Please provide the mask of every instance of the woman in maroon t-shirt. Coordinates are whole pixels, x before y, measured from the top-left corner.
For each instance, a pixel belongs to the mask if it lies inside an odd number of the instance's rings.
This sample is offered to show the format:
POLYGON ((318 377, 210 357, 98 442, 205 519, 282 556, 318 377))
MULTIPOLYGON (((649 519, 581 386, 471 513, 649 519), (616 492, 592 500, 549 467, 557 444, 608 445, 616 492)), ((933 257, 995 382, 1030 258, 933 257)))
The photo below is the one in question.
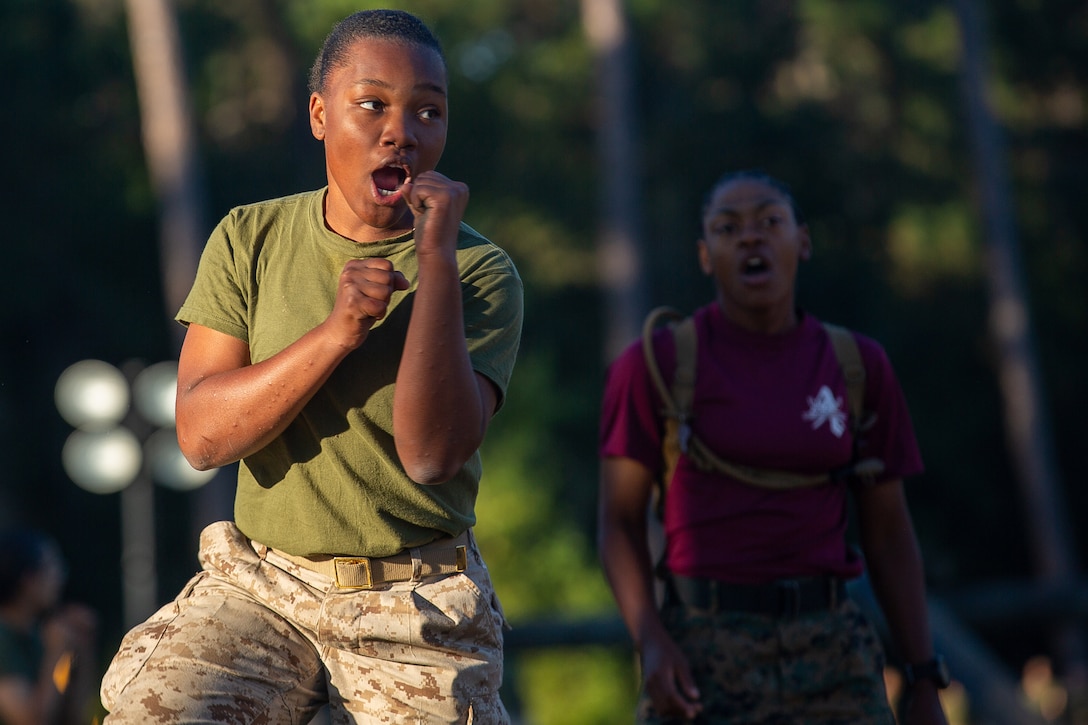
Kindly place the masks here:
MULTIPOLYGON (((873 628, 845 593, 844 582, 867 570, 905 667, 911 695, 904 715, 909 723, 945 723, 937 689, 948 681, 942 658, 934 655, 926 610, 923 567, 901 481, 923 469, 904 398, 886 354, 876 341, 854 334, 866 372, 865 402, 876 421, 857 442, 847 421, 846 383, 824 327, 796 306, 795 284, 799 263, 812 255, 809 233, 788 186, 760 172, 745 171, 725 176, 712 188, 704 208, 698 252, 701 269, 715 281, 716 299, 693 315, 698 343, 693 411, 695 434, 721 458, 752 468, 780 470, 810 476, 843 468, 860 451, 884 461, 884 473, 862 484, 839 478, 798 488, 765 488, 716 471, 702 470, 682 455, 664 501, 664 606, 658 607, 645 515, 663 467, 663 403, 651 380, 639 343, 632 344, 610 367, 602 406, 599 534, 602 562, 626 624, 640 653, 644 691, 638 714, 640 722, 894 722, 883 683, 884 654, 873 628), (857 504, 863 562, 846 543, 848 493, 857 504)), ((659 329, 652 343, 664 378, 671 381, 677 356, 672 334, 659 329)))

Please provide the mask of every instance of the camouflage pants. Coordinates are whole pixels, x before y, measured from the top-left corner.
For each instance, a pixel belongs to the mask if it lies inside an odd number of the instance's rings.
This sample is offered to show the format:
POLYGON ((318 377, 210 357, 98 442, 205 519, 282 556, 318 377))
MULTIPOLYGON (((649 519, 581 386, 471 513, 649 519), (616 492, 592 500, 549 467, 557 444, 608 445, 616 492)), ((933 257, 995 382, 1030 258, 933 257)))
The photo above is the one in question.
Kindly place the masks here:
POLYGON ((126 635, 103 680, 101 691, 109 725, 170 723, 305 724, 328 702, 332 723, 509 723, 509 718, 497 692, 502 678, 502 614, 486 568, 470 534, 468 567, 465 573, 383 585, 373 590, 339 590, 329 578, 300 568, 261 545, 246 539, 230 521, 210 525, 201 536, 200 558, 202 569, 173 601, 126 635))
MULTIPOLYGON (((675 604, 666 605, 663 614, 665 624, 689 659, 702 697, 703 713, 695 722, 717 725, 752 724, 774 725, 894 723, 883 682, 884 655, 879 638, 855 602, 847 600, 835 610, 782 619, 759 615, 730 612, 709 613, 675 604)), ((658 718, 644 694, 639 704, 639 722, 658 725, 680 721, 658 718)))

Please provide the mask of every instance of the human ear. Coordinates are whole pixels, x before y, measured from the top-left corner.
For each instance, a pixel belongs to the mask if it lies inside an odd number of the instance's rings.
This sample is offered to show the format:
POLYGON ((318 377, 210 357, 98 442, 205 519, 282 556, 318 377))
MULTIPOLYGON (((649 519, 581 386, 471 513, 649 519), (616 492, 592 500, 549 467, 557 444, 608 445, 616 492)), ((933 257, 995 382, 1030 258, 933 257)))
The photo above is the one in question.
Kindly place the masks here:
POLYGON ((699 239, 697 242, 697 250, 699 265, 704 274, 708 275, 712 275, 713 271, 713 267, 710 259, 710 255, 705 240, 699 239))
POLYGON ((799 248, 799 256, 801 260, 809 260, 812 256, 813 250, 810 233, 807 225, 803 225, 798 228, 799 239, 800 243, 799 248))
POLYGON ((315 92, 310 95, 308 114, 312 135, 318 140, 324 140, 325 134, 325 111, 323 101, 320 95, 315 92))

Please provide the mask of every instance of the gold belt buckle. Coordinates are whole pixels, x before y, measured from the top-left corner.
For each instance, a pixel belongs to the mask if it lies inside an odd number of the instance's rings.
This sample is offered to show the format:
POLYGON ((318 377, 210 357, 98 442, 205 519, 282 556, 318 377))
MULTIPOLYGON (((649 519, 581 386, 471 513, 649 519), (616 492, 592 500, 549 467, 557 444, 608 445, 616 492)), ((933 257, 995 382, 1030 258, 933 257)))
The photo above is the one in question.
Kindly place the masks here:
POLYGON ((335 583, 338 589, 373 589, 373 577, 370 559, 366 557, 357 558, 349 557, 333 557, 334 567, 335 583), (365 575, 365 582, 361 584, 355 584, 341 583, 339 564, 355 566, 361 566, 365 575))

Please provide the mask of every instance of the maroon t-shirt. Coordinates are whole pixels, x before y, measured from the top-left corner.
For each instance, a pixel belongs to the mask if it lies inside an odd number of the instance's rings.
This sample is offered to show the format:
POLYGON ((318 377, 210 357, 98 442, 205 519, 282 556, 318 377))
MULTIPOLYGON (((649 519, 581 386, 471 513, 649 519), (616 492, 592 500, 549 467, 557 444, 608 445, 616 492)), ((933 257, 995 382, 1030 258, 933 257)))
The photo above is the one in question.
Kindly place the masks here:
MULTIPOLYGON (((784 334, 771 336, 750 332, 727 321, 716 302, 697 310, 694 316, 699 340, 693 413, 695 434, 722 458, 744 465, 810 474, 826 473, 850 463, 853 447, 845 382, 830 340, 818 319, 802 314, 800 324, 784 334)), ((665 502, 664 527, 667 540, 667 567, 676 574, 742 583, 756 583, 782 578, 827 574, 848 578, 860 575, 863 564, 846 545, 846 484, 836 483, 791 490, 766 490, 721 474, 700 472, 682 455, 665 502)), ((662 471, 663 406, 647 372, 640 342, 632 343, 610 367, 606 379, 601 418, 599 452, 602 457, 626 457, 640 462, 656 473, 662 471)), ((876 484, 921 473, 923 467, 905 399, 884 349, 873 340, 855 333, 866 371, 865 408, 876 413, 876 424, 864 437, 860 456, 882 458, 886 470, 876 484)), ((665 381, 672 381, 677 358, 672 336, 663 327, 655 334, 654 345, 665 381)))

